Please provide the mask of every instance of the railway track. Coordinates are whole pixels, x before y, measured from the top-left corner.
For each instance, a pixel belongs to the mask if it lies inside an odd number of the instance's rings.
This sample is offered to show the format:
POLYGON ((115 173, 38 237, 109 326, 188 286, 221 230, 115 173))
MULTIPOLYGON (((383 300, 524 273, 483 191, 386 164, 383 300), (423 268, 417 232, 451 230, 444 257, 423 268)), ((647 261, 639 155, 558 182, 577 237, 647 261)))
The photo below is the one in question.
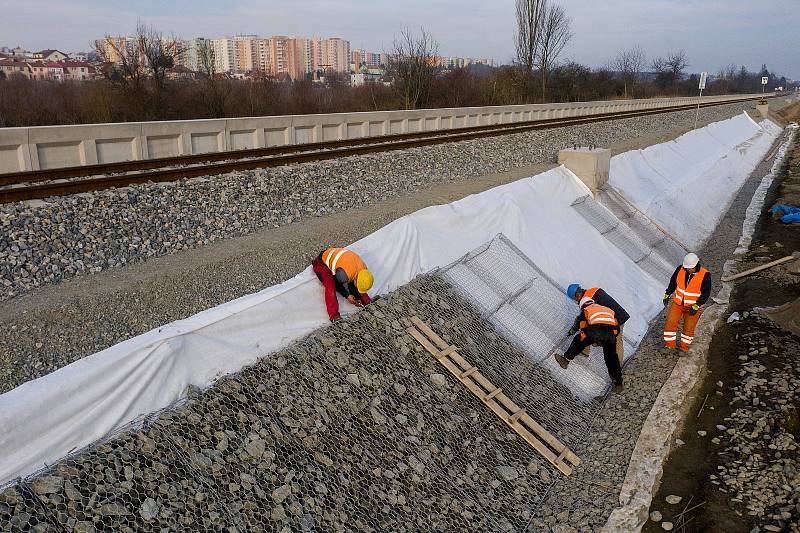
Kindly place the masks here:
MULTIPOLYGON (((579 117, 548 119, 515 123, 461 128, 454 130, 422 132, 264 148, 237 151, 187 155, 175 157, 18 172, 0 175, 0 203, 6 203, 95 191, 141 183, 174 181, 186 178, 220 175, 232 171, 271 167, 426 146, 473 139, 598 122, 695 109, 698 105, 684 105, 661 109, 608 113, 579 117)), ((700 108, 730 103, 730 102, 700 104, 700 108)))

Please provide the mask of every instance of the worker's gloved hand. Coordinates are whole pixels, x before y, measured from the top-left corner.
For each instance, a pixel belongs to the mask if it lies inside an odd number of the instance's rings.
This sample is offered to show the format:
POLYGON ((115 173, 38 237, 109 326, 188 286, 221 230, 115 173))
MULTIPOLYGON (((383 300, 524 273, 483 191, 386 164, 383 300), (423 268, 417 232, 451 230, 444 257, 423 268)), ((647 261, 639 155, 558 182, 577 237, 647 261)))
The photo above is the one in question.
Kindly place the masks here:
POLYGON ((699 305, 697 304, 695 304, 690 307, 689 312, 688 310, 689 315, 694 315, 698 313, 700 309, 699 305))
POLYGON ((568 332, 568 336, 571 336, 575 334, 576 332, 577 331, 573 328, 571 328, 568 332))
POLYGON ((665 293, 662 300, 663 305, 665 306, 668 304, 670 295, 665 293))
POLYGON ((359 303, 353 295, 348 295, 347 298, 346 298, 349 303, 353 305, 358 305, 359 303))
POLYGON ((336 315, 331 318, 331 322, 334 323, 338 322, 342 320, 342 317, 337 313, 336 315))

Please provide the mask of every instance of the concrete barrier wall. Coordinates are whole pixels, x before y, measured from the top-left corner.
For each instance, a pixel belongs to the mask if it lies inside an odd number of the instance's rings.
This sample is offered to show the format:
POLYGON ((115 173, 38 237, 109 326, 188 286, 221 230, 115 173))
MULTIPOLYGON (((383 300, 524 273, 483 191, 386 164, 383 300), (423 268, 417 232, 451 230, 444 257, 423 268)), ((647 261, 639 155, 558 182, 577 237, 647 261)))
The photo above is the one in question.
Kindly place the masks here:
MULTIPOLYGON (((14 128, 0 128, 0 173, 157 158, 196 154, 398 134, 591 115, 615 112, 663 108, 697 103, 697 98, 681 98, 626 100, 483 107, 302 115, 161 122, 144 122, 14 128)), ((703 103, 750 99, 759 95, 702 97, 703 103)))

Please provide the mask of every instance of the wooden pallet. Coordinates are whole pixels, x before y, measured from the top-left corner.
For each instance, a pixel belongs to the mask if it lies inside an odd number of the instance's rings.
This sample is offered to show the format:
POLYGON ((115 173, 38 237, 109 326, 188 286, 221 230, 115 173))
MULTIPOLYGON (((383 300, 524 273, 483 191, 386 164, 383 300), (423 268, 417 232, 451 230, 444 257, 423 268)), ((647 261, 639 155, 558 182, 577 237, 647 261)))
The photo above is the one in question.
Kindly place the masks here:
POLYGON ((532 447, 566 476, 570 476, 573 466, 580 465, 580 458, 532 418, 525 409, 521 408, 506 395, 501 388, 494 385, 474 366, 468 363, 458 352, 457 347, 449 345, 418 317, 414 316, 409 319, 413 325, 406 330, 414 338, 472 393, 476 396, 532 447))

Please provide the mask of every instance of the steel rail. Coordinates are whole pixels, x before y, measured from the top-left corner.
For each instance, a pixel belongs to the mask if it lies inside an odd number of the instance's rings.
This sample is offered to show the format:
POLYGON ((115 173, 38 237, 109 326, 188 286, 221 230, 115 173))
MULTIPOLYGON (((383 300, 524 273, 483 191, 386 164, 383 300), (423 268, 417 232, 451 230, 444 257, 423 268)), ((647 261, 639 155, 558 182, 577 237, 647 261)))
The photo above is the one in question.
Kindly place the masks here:
MULTIPOLYGON (((95 191, 141 183, 174 181, 186 178, 217 175, 240 170, 248 170, 331 159, 349 156, 405 149, 543 129, 547 129, 696 109, 697 104, 663 108, 610 113, 473 127, 433 132, 421 132, 297 145, 205 154, 148 160, 20 172, 0 176, 0 197, 0 203, 5 203, 95 191), (184 165, 193 163, 212 163, 140 172, 134 170, 149 170, 166 166, 184 165), (81 178, 114 172, 124 172, 120 174, 62 181, 68 178, 81 178)), ((715 102, 700 105, 704 107, 723 105, 730 102, 715 102)))

